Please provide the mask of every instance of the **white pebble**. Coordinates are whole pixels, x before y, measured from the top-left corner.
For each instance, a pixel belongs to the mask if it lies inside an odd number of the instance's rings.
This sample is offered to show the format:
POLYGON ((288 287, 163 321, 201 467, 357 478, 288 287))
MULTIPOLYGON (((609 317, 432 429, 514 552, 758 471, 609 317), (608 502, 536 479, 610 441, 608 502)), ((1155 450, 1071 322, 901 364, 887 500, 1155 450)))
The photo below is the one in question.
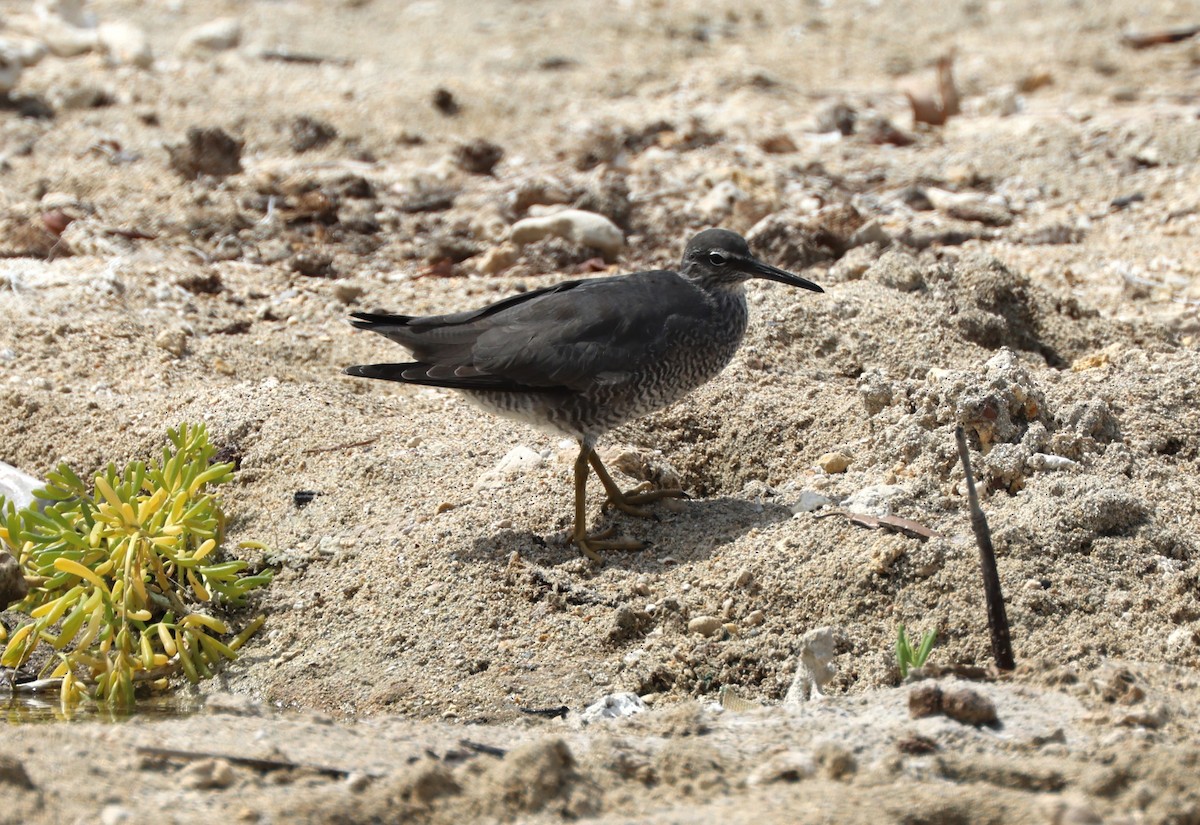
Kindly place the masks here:
POLYGON ((138 26, 124 22, 103 23, 96 32, 100 46, 109 61, 116 65, 129 65, 141 68, 149 68, 153 62, 153 54, 147 34, 138 26))
POLYGON ((615 257, 625 245, 624 237, 619 228, 603 215, 582 210, 569 209, 546 216, 526 218, 514 224, 510 236, 513 243, 522 246, 551 236, 560 237, 581 245, 599 250, 607 258, 615 257))
POLYGON ((716 634, 724 628, 724 624, 720 618, 712 616, 699 616, 692 619, 688 622, 688 632, 698 634, 706 637, 710 637, 716 634))
POLYGON ((240 21, 235 18, 226 17, 217 19, 193 28, 183 35, 179 42, 179 50, 184 51, 222 51, 234 48, 241 42, 242 30, 240 21))

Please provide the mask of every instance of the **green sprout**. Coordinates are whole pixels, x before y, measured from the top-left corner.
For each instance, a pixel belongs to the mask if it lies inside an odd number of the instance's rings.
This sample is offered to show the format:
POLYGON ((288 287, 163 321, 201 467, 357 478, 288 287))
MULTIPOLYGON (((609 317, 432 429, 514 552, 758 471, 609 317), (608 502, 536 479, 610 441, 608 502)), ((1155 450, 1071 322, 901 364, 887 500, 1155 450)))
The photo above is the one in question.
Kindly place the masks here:
POLYGON ((928 631, 922 637, 919 645, 914 652, 904 625, 900 625, 896 645, 896 655, 901 677, 906 678, 910 668, 919 668, 924 665, 935 643, 937 634, 935 630, 928 631))
MULTIPOLYGON (((36 503, 20 510, 0 496, 0 553, 6 549, 18 559, 30 590, 24 599, 10 607, 31 617, 7 638, 0 665, 16 668, 26 663, 41 643, 52 648, 41 676, 61 679, 61 702, 64 712, 86 696, 110 706, 129 706, 134 701, 136 683, 163 690, 180 671, 193 683, 212 676, 264 623, 260 615, 235 634, 211 608, 243 606, 249 592, 271 581, 272 570, 247 575, 248 561, 224 558, 222 550, 226 519, 220 502, 209 490, 232 479, 233 463, 211 463, 216 450, 209 442, 204 425, 184 425, 169 431, 161 462, 151 465, 135 460, 119 473, 113 465, 96 475, 91 489, 64 463, 48 475, 48 484, 34 495, 47 505, 41 510, 36 503)), ((265 549, 260 542, 241 542, 242 548, 265 549)))

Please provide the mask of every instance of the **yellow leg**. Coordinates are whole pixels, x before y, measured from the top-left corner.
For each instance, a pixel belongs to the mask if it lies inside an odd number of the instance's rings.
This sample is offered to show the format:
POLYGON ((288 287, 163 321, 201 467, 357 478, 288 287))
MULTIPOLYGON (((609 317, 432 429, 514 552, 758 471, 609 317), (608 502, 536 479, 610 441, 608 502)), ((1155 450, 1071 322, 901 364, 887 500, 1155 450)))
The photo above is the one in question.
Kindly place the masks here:
MULTIPOLYGON (((587 453, 587 459, 596 473, 606 491, 610 503, 622 512, 639 517, 652 517, 652 512, 638 505, 652 502, 665 498, 683 498, 687 496, 682 490, 666 489, 643 491, 637 488, 628 492, 622 492, 604 466, 594 449, 584 448, 587 453)), ((577 479, 579 470, 577 461, 577 479)))
POLYGON ((575 521, 572 539, 586 556, 593 561, 602 562, 599 550, 641 550, 644 545, 640 542, 632 540, 608 539, 613 531, 609 530, 593 536, 587 535, 586 491, 589 457, 595 455, 589 446, 581 446, 581 451, 575 463, 575 521))

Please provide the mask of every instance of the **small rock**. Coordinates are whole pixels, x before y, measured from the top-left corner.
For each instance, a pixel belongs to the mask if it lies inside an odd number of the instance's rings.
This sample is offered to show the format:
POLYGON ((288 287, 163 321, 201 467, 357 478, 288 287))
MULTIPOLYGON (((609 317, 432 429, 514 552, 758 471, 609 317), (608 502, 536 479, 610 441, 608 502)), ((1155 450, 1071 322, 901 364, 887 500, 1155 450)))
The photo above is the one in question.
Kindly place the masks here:
POLYGON ((619 228, 603 215, 576 209, 569 209, 546 216, 526 218, 514 224, 510 236, 512 242, 520 246, 532 243, 547 237, 560 237, 580 245, 600 251, 608 261, 614 259, 625 245, 624 237, 619 228))
POLYGON ((300 153, 325 146, 334 140, 338 135, 337 129, 327 122, 307 115, 302 115, 293 119, 290 125, 290 131, 289 146, 293 152, 300 153))
POLYGON ((724 629, 724 625, 721 619, 713 616, 697 616, 689 621, 687 627, 689 633, 695 633, 707 637, 713 636, 724 629))
POLYGON ((833 503, 829 497, 815 491, 809 490, 805 490, 801 492, 797 502, 790 507, 792 514, 809 513, 833 503))
POLYGON ((1142 708, 1121 715, 1116 721, 1118 725, 1133 727, 1142 727, 1150 729, 1158 729, 1166 723, 1169 717, 1168 711, 1164 705, 1158 704, 1150 707, 1142 708))
POLYGON ((135 25, 120 21, 105 23, 99 26, 97 33, 99 44, 109 62, 118 65, 128 65, 146 69, 153 64, 153 53, 146 31, 135 25))
POLYGON ((747 568, 741 568, 735 576, 733 583, 735 587, 743 589, 749 588, 754 583, 754 577, 752 571, 747 568))
POLYGON ((96 30, 75 26, 56 17, 45 20, 40 33, 41 39, 50 53, 57 57, 65 58, 76 57, 91 52, 98 47, 98 38, 96 30))
POLYGON ((786 134, 782 133, 778 133, 762 139, 759 143, 759 148, 765 152, 771 154, 780 154, 797 152, 798 148, 794 141, 786 134))
POLYGON ((982 115, 992 115, 1000 117, 1007 117, 1018 113, 1022 107, 1022 99, 1016 88, 1012 86, 1005 86, 989 91, 978 103, 977 112, 982 115))
POLYGON ((796 673, 784 699, 784 705, 796 705, 823 697, 820 689, 836 675, 836 668, 831 664, 835 654, 835 642, 833 629, 829 627, 820 627, 809 631, 800 638, 799 662, 796 673))
POLYGON ((832 741, 826 741, 817 746, 815 753, 816 761, 823 768, 826 775, 832 780, 844 780, 852 776, 858 769, 857 761, 850 748, 840 742, 832 741))
POLYGON ((34 491, 43 487, 45 482, 18 469, 4 462, 0 462, 0 495, 20 509, 25 507, 34 502, 34 491))
POLYGON ((199 790, 227 788, 235 782, 235 775, 229 762, 223 759, 207 759, 194 762, 183 769, 180 773, 180 780, 183 787, 199 790))
POLYGON ((654 626, 654 620, 647 612, 622 605, 614 614, 611 627, 606 637, 610 644, 620 644, 643 636, 654 626))
POLYGON ((477 139, 457 146, 454 152, 454 162, 463 170, 473 174, 484 175, 491 175, 495 167, 504 156, 504 148, 483 139, 477 139))
POLYGON ((1085 804, 1075 803, 1066 803, 1055 812, 1051 820, 1052 825, 1102 825, 1106 820, 1085 804))
POLYGON ((0 51, 0 95, 8 95, 16 87, 24 68, 1 48, 0 51))
POLYGON ((115 803, 106 805, 101 810, 99 816, 99 821, 100 825, 122 825, 133 821, 133 811, 124 806, 115 803))
POLYGON ((753 627, 761 625, 765 622, 765 613, 761 610, 755 610, 747 614, 743 621, 747 627, 753 627))
POLYGON ((812 777, 817 771, 817 763, 810 754, 800 751, 790 750, 776 754, 750 772, 746 778, 746 785, 752 787, 783 781, 796 782, 812 777))
POLYGON ((5 754, 0 754, 0 785, 11 786, 32 791, 35 787, 22 762, 15 757, 5 754))
POLYGON ((909 692, 908 699, 909 713, 912 718, 922 718, 941 714, 943 709, 943 694, 940 687, 934 682, 919 682, 909 692))
POLYGON ((442 114, 448 116, 454 116, 460 113, 461 106, 452 92, 446 88, 440 87, 435 90, 431 100, 433 107, 442 114))
POLYGON ((942 692, 942 711, 947 717, 963 723, 978 726, 997 724, 998 718, 994 703, 987 697, 975 690, 964 686, 942 692))
POLYGON ((580 724, 585 725, 608 719, 624 718, 647 710, 647 706, 637 694, 630 692, 609 694, 586 708, 580 715, 580 724))
POLYGON ((891 500, 905 494, 904 488, 898 485, 879 484, 866 487, 856 492, 842 502, 842 507, 851 512, 879 516, 891 515, 891 500))
POLYGON ((241 22, 236 18, 227 17, 216 19, 191 29, 183 35, 177 47, 184 52, 215 52, 228 50, 237 47, 241 41, 242 35, 241 22))
POLYGON ((244 142, 234 138, 218 127, 207 128, 189 127, 184 143, 167 147, 171 167, 186 179, 195 179, 204 174, 220 178, 242 172, 240 159, 244 142))
POLYGON ((155 340, 155 345, 168 352, 178 359, 186 353, 188 333, 181 328, 168 328, 159 333, 155 340))
POLYGON ((883 247, 891 243, 891 237, 878 220, 873 218, 852 234, 847 242, 847 246, 851 249, 871 244, 878 244, 883 247))
POLYGON ((1030 470, 1052 472, 1071 469, 1078 466, 1077 462, 1062 456, 1043 453, 1033 453, 1026 460, 1026 465, 1030 470))
POLYGON ((1197 633, 1188 627, 1178 627, 1168 635, 1166 642, 1168 648, 1178 652, 1192 649, 1197 644, 1197 633))
POLYGON ((849 466, 852 460, 849 456, 839 452, 831 452, 821 455, 817 460, 817 465, 827 473, 831 474, 844 473, 849 466))
POLYGON ((840 101, 820 109, 816 116, 815 130, 820 133, 828 133, 837 132, 844 136, 848 136, 854 133, 857 114, 854 108, 840 101))
POLYGON ((481 274, 494 275, 514 265, 518 261, 519 253, 513 244, 505 243, 487 250, 478 259, 477 268, 481 274))
POLYGON ((11 604, 21 600, 28 594, 28 586, 18 560, 6 550, 0 547, 0 611, 4 610, 11 604))
POLYGON ((336 278, 336 270, 333 265, 333 257, 331 253, 315 250, 302 250, 295 255, 290 262, 290 268, 301 275, 308 277, 329 278, 336 278))
POLYGON ((921 289, 925 286, 924 276, 916 259, 905 253, 889 250, 870 266, 863 275, 865 279, 902 292, 910 292, 921 289))
POLYGON ((540 467, 544 462, 542 455, 525 446, 518 446, 509 451, 496 465, 478 478, 473 488, 476 491, 501 489, 514 479, 530 472, 540 467))
POLYGON ((342 281, 335 284, 333 288, 333 296, 340 302, 344 304, 354 304, 365 293, 365 289, 361 286, 342 281))

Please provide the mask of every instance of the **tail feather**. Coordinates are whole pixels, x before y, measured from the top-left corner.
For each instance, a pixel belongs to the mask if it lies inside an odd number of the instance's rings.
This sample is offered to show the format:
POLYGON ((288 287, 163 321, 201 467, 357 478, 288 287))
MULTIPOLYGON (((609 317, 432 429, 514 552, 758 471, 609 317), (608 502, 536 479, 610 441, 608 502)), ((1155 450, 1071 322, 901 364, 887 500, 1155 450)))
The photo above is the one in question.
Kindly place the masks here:
POLYGON ((345 375, 452 389, 511 392, 547 392, 546 388, 529 387, 499 376, 482 373, 472 368, 449 369, 445 367, 417 362, 349 366, 343 370, 345 375))
POLYGON ((379 327, 406 326, 412 320, 413 316, 396 315, 379 313, 366 313, 356 312, 351 314, 352 319, 350 323, 357 328, 370 330, 379 327))

